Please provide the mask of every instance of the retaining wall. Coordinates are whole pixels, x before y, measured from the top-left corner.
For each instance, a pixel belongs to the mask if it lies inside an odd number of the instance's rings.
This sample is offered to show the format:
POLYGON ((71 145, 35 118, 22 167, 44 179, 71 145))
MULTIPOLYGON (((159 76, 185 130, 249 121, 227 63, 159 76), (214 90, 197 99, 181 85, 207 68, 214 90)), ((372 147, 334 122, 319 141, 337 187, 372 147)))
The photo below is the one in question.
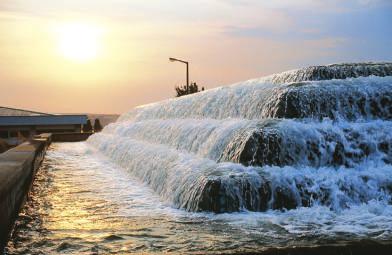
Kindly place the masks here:
POLYGON ((24 143, 1 154, 0 155, 0 254, 2 254, 9 235, 13 227, 14 222, 30 188, 35 174, 43 160, 47 148, 51 141, 51 134, 44 134, 34 137, 33 140, 24 143))
POLYGON ((90 135, 94 134, 92 133, 88 132, 90 133, 53 133, 52 136, 52 141, 55 142, 75 142, 84 141, 88 139, 90 135))

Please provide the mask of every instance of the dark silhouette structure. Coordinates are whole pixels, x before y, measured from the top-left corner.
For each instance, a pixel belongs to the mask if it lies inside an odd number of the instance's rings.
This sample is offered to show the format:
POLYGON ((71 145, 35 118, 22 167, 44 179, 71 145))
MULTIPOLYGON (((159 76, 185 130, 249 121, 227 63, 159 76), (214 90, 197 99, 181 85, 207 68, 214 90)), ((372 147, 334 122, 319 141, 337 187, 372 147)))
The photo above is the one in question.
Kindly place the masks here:
POLYGON ((101 124, 99 119, 97 117, 94 122, 94 132, 100 132, 103 128, 101 124))
POLYGON ((9 145, 3 140, 0 138, 0 153, 2 153, 8 150, 9 149, 9 145))
MULTIPOLYGON (((198 85, 197 85, 196 82, 192 83, 188 86, 184 85, 185 86, 177 86, 175 87, 176 93, 176 97, 180 97, 186 95, 195 93, 200 92, 198 85)), ((203 88, 202 86, 201 91, 204 91, 204 87, 203 88)))
POLYGON ((45 133, 82 133, 82 126, 86 124, 88 117, 87 115, 79 114, 52 114, 21 109, 0 106, 0 138, 4 140, 11 145, 16 145, 18 140, 34 137, 34 135, 45 133))
POLYGON ((84 125, 83 126, 83 132, 88 133, 88 132, 92 132, 92 125, 90 119, 88 119, 86 124, 84 125))

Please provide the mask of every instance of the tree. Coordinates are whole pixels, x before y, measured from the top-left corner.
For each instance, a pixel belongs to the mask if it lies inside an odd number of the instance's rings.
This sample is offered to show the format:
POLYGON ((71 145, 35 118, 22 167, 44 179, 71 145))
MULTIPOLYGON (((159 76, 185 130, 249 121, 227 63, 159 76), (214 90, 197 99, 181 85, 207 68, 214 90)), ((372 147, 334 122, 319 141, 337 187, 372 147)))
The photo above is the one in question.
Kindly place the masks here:
POLYGON ((97 117, 94 122, 94 132, 100 132, 102 129, 103 128, 101 124, 99 119, 97 117))
MULTIPOLYGON (((175 87, 176 93, 176 97, 180 97, 186 95, 195 93, 200 92, 198 85, 197 86, 196 82, 195 82, 190 84, 188 90, 186 85, 182 86, 177 86, 175 87)), ((201 91, 204 91, 204 87, 202 87, 201 91)))
POLYGON ((83 126, 83 132, 88 133, 88 132, 92 132, 92 125, 90 119, 88 119, 86 124, 84 125, 83 126))

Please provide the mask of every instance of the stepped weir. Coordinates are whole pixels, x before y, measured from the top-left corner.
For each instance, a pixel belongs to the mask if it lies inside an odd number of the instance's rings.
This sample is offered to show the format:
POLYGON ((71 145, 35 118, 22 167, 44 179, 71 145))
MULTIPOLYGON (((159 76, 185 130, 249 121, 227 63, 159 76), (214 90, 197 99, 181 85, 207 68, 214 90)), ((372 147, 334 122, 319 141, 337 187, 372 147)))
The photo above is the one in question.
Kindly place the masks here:
POLYGON ((105 127, 103 131, 90 137, 88 143, 107 156, 114 162, 147 184, 166 201, 175 207, 193 211, 231 212, 244 210, 261 211, 272 209, 282 210, 319 205, 329 206, 333 210, 339 210, 358 204, 376 200, 391 204, 392 197, 392 63, 358 63, 309 67, 251 80, 182 97, 137 107, 122 115, 117 122, 105 127))

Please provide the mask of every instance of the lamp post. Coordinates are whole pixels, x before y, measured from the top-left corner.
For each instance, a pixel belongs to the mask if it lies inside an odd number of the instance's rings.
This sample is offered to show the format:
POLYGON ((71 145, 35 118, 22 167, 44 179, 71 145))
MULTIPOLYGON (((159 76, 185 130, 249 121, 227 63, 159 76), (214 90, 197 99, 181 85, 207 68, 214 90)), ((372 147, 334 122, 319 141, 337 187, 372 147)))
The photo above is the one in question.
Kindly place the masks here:
POLYGON ((172 62, 177 62, 175 61, 180 62, 186 64, 186 90, 188 94, 189 90, 189 63, 186 61, 170 57, 169 60, 172 62))

